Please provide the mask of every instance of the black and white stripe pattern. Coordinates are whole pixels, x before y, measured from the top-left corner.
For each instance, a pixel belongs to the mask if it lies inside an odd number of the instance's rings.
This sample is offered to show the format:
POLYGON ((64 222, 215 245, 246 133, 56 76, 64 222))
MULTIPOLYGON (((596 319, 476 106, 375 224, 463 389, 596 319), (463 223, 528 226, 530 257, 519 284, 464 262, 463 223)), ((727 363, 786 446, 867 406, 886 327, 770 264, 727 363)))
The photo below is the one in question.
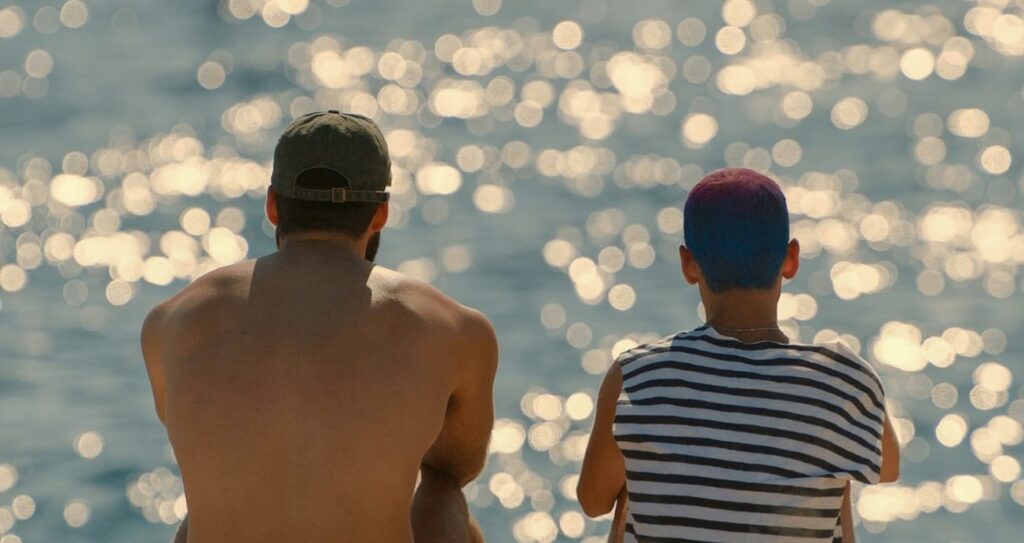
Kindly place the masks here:
POLYGON ((629 507, 626 541, 657 542, 832 542, 837 536, 837 520, 846 481, 879 482, 885 394, 874 368, 840 343, 825 345, 782 344, 773 342, 741 343, 706 326, 624 352, 617 361, 623 373, 623 388, 616 409, 614 433, 626 460, 629 507))

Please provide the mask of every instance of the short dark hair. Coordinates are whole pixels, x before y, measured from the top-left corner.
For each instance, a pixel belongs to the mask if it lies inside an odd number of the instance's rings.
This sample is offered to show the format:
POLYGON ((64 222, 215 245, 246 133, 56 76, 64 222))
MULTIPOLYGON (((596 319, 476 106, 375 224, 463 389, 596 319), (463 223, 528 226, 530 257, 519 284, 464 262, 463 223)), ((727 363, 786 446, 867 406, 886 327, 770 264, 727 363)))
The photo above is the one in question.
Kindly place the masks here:
MULTIPOLYGON (((276 193, 278 219, 277 230, 279 235, 284 235, 309 232, 334 232, 356 237, 366 232, 376 211, 381 204, 372 202, 351 202, 339 203, 299 200, 276 193)), ((312 168, 301 173, 296 179, 296 187, 315 189, 348 188, 349 182, 344 176, 333 170, 325 168, 312 168)))
POLYGON ((734 288, 767 289, 773 287, 786 255, 789 238, 789 219, 785 196, 777 184, 766 176, 752 170, 743 168, 728 168, 711 173, 698 183, 690 192, 684 207, 684 242, 698 263, 710 289, 717 293, 734 288))

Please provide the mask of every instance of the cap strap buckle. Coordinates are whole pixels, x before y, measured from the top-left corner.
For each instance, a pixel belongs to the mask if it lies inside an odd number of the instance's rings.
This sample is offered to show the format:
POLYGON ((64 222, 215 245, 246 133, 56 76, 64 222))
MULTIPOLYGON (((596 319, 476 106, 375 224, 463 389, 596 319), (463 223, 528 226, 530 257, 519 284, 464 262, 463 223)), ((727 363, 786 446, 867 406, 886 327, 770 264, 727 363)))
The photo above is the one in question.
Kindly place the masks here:
POLYGON ((348 199, 347 189, 339 187, 331 188, 330 194, 331 196, 330 201, 334 203, 345 203, 348 199))

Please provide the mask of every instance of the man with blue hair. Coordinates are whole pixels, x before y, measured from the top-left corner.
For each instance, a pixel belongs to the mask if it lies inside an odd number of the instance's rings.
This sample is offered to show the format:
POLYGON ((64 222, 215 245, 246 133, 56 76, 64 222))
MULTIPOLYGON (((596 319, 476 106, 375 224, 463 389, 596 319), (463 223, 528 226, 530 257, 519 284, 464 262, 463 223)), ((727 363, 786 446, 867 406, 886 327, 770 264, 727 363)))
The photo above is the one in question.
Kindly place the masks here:
POLYGON ((815 542, 853 541, 849 482, 874 483, 895 481, 899 473, 899 446, 886 413, 882 385, 873 367, 839 341, 823 345, 794 344, 778 326, 777 310, 783 279, 793 279, 799 270, 799 242, 789 239, 788 213, 784 194, 772 179, 746 168, 730 168, 711 173, 691 190, 684 208, 684 244, 680 249, 683 277, 698 286, 707 318, 704 325, 622 353, 608 371, 599 394, 594 426, 578 484, 578 498, 587 515, 598 516, 617 510, 613 541, 815 542))

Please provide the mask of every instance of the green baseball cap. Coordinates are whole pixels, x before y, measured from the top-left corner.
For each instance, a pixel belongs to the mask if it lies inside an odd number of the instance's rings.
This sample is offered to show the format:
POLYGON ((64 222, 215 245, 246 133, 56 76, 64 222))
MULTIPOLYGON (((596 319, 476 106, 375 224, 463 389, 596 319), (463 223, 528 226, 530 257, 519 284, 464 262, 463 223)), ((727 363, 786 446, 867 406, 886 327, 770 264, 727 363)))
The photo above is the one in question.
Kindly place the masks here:
POLYGON ((361 115, 342 113, 335 109, 305 115, 293 121, 284 131, 275 148, 271 185, 278 195, 302 200, 340 203, 349 202, 387 202, 389 197, 386 189, 391 183, 391 164, 386 142, 380 130, 373 121, 361 115), (342 176, 347 183, 343 186, 329 189, 310 189, 297 186, 297 179, 304 171, 321 168, 332 170, 342 176))

